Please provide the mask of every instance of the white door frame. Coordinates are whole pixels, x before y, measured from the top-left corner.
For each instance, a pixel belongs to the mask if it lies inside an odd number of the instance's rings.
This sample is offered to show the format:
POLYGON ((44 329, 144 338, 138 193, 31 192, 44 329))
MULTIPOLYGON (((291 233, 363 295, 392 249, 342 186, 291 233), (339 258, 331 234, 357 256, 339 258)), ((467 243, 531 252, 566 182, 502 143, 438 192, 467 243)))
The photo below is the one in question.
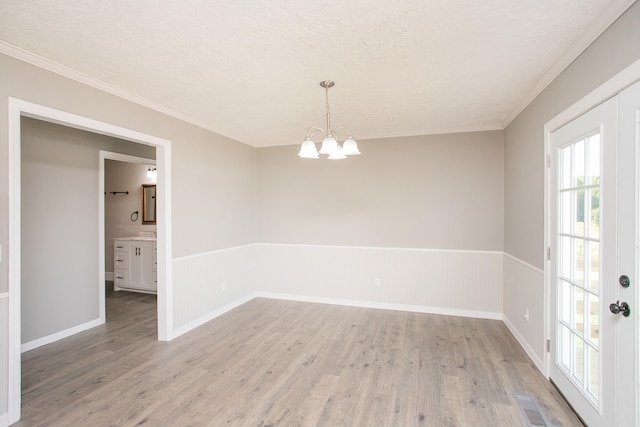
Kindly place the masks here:
MULTIPOLYGON (((548 166, 548 160, 550 155, 551 133, 568 123, 610 98, 616 95, 636 82, 640 80, 640 59, 632 64, 549 121, 544 126, 544 148, 545 152, 544 171, 545 180, 544 185, 544 248, 545 258, 544 281, 544 333, 545 337, 544 348, 547 348, 546 344, 551 337, 550 324, 550 291, 551 287, 550 268, 550 262, 547 252, 551 242, 550 229, 550 198, 553 193, 550 188, 550 170, 548 166)), ((547 350, 544 356, 544 375, 549 379, 550 362, 550 354, 547 350)), ((637 343, 635 359, 638 363, 635 371, 640 373, 640 349, 637 343)), ((632 308, 637 312, 640 302, 640 291, 636 291, 636 297, 632 308)), ((639 379, 635 378, 636 384, 635 393, 637 402, 640 397, 640 391, 637 384, 639 379)), ((640 330, 640 324, 637 314, 634 318, 636 330, 640 330)), ((640 421, 637 414, 636 419, 640 421)))
MULTIPOLYGON (((20 419, 21 401, 21 298, 20 294, 21 278, 21 117, 29 117, 56 124, 156 147, 158 205, 157 209, 158 221, 158 339, 164 341, 172 340, 174 334, 173 329, 171 229, 171 141, 84 117, 10 97, 8 122, 9 174, 9 279, 8 287, 9 305, 8 368, 8 423, 12 424, 20 419)), ((100 265, 104 267, 104 246, 102 245, 100 265)), ((99 273, 104 284, 104 268, 101 268, 99 273)))

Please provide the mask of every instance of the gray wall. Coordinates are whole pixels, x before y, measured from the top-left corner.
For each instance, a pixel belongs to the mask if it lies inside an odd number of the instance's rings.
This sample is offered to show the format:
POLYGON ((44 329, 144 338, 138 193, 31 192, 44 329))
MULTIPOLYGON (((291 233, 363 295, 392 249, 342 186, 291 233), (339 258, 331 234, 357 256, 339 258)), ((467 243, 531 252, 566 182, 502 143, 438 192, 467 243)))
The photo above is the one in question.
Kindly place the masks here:
MULTIPOLYGON (((7 56, 0 54, 0 152, 0 243, 2 247, 2 261, 0 265, 0 293, 8 291, 8 260, 12 255, 8 248, 9 225, 8 110, 8 98, 13 97, 137 131, 171 141, 172 157, 172 252, 174 257, 183 256, 256 242, 256 152, 253 148, 141 106, 7 56)), ((0 415, 7 412, 6 372, 8 367, 8 351, 5 338, 8 330, 8 316, 5 298, 0 307, 0 415)), ((174 299, 179 299, 183 291, 183 284, 174 280, 174 299)), ((189 319, 189 313, 177 313, 176 315, 189 319)))
POLYGON ((623 15, 584 52, 529 105, 505 130, 505 251, 510 254, 542 270, 544 263, 544 124, 640 57, 640 4, 636 3, 623 15))
POLYGON ((98 205, 101 195, 98 191, 100 149, 144 157, 155 157, 154 148, 31 119, 23 118, 22 123, 22 259, 22 323, 22 344, 97 319, 99 315, 98 226, 98 205))
POLYGON ((104 172, 105 176, 105 215, 105 272, 114 272, 113 257, 113 238, 135 236, 142 232, 156 232, 156 225, 142 224, 142 184, 155 184, 156 180, 145 175, 149 164, 132 163, 114 160, 106 159, 104 172), (111 191, 129 191, 128 195, 120 194, 112 195, 111 191), (132 221, 132 214, 136 210, 138 214, 137 219, 132 221))
MULTIPOLYGON (((256 149, 179 120, 141 106, 7 56, 0 54, 0 98, 5 100, 0 105, 0 240, 4 248, 8 241, 8 194, 7 97, 14 97, 162 138, 172 141, 172 172, 173 256, 178 257, 255 242, 256 218, 255 204, 256 184, 256 149)), ((7 265, 3 262, 0 266, 0 293, 7 290, 7 265)))
POLYGON ((261 148, 258 157, 258 172, 259 242, 266 243, 341 245, 407 248, 420 248, 503 251, 503 135, 501 131, 370 140, 359 142, 362 155, 339 161, 301 159, 297 157, 298 146, 261 148))
POLYGON ((197 254, 217 249, 228 248, 255 242, 257 218, 256 203, 256 149, 221 137, 214 138, 215 134, 190 126, 190 131, 186 139, 179 138, 172 146, 173 159, 172 172, 172 206, 174 218, 173 227, 173 254, 174 258, 197 254))

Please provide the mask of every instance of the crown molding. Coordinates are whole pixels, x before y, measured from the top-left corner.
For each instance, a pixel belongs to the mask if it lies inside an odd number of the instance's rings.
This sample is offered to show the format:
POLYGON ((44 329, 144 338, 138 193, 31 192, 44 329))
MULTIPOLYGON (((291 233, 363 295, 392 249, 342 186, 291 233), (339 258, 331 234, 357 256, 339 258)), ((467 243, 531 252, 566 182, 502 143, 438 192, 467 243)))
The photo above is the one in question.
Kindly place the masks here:
POLYGON ((358 140, 368 140, 388 138, 394 138, 411 137, 448 134, 465 133, 503 130, 504 128, 497 124, 490 124, 486 125, 464 126, 455 127, 431 128, 409 131, 387 132, 379 132, 367 134, 362 134, 358 133, 358 140))
POLYGON ((167 107, 91 76, 85 74, 14 45, 0 39, 0 53, 54 73, 126 100, 207 130, 233 140, 248 145, 252 145, 242 141, 227 135, 188 115, 177 110, 167 107))
POLYGON ((630 7, 637 1, 635 0, 618 0, 612 4, 590 25, 585 33, 571 45, 569 49, 560 57, 553 64, 542 76, 514 110, 501 122, 500 126, 503 130, 554 80, 608 28, 630 7))

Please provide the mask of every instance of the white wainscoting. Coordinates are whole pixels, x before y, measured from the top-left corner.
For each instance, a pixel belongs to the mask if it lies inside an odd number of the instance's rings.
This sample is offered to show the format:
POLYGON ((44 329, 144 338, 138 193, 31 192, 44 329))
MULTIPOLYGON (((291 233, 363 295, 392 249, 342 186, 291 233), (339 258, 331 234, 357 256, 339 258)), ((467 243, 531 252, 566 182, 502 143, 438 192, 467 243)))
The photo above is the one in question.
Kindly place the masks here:
POLYGON ((187 332, 244 303, 254 297, 256 289, 256 249, 255 245, 247 245, 238 247, 220 250, 179 258, 173 259, 173 270, 174 338, 187 332))
POLYGON ((348 305, 495 319, 502 319, 503 303, 503 252, 437 250, 360 247, 345 247, 277 244, 257 244, 257 288, 259 296, 348 305))
POLYGON ((544 329, 544 272, 533 266, 508 254, 504 254, 504 322, 540 371, 544 373, 545 336, 544 329), (525 320, 525 312, 528 308, 529 320, 525 320))

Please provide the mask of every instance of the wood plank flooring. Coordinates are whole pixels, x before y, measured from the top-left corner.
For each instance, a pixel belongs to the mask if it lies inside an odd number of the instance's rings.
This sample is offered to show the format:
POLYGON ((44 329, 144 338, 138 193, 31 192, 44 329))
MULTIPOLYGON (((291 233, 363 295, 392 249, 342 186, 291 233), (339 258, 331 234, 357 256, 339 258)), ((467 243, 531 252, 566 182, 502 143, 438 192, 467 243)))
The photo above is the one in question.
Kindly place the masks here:
POLYGON ((22 420, 16 426, 442 426, 526 426, 513 397, 514 391, 535 396, 545 417, 555 426, 583 426, 549 382, 538 372, 502 322, 455 317, 263 299, 256 299, 169 343, 156 341, 156 307, 154 295, 119 292, 107 294, 107 324, 64 340, 23 354, 22 420))

